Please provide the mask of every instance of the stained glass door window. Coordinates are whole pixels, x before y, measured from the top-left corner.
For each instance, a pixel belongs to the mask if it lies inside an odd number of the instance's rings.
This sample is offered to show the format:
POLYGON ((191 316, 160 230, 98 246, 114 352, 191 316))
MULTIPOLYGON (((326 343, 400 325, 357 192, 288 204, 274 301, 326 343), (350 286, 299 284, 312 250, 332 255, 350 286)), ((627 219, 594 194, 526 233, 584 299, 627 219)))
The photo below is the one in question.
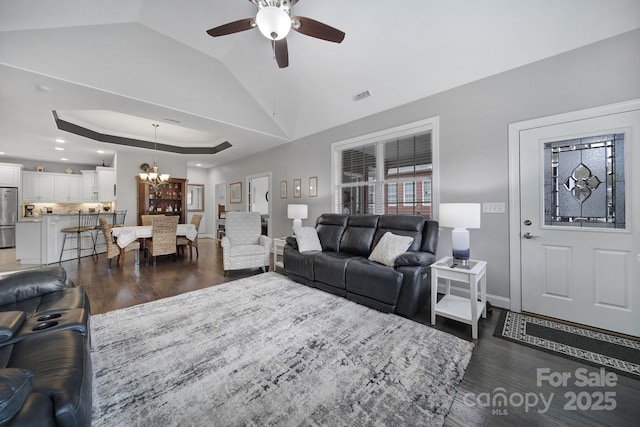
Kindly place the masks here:
POLYGON ((624 133, 595 136, 546 143, 544 150, 544 164, 545 198, 544 202, 545 224, 552 226, 598 227, 609 228, 625 228, 624 138, 624 133))

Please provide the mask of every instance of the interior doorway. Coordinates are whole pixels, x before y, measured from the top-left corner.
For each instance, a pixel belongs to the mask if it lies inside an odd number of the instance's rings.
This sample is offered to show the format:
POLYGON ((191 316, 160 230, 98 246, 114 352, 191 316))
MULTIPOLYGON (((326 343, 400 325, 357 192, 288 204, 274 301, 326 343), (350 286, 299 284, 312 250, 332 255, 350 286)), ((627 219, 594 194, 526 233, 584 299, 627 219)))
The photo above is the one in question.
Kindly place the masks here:
POLYGON ((262 234, 269 236, 271 232, 271 176, 271 172, 249 176, 247 178, 247 199, 248 203, 247 210, 253 212, 260 212, 262 225, 262 234))
POLYGON ((219 240, 224 236, 225 230, 225 217, 227 197, 227 189, 226 182, 222 182, 215 185, 214 195, 215 205, 215 209, 213 209, 214 220, 213 222, 215 225, 215 238, 219 240))

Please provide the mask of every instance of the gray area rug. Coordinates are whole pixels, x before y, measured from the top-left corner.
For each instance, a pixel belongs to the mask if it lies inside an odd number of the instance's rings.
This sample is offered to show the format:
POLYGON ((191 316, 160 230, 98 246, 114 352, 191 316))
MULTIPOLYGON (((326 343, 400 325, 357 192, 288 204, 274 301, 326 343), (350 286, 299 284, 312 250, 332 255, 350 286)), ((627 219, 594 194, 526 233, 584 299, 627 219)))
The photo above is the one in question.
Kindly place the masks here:
POLYGON ((94 368, 93 426, 266 426, 355 426, 442 425, 471 356, 473 345, 454 336, 395 315, 384 314, 333 295, 295 283, 281 275, 272 272, 92 317, 92 360, 94 368))

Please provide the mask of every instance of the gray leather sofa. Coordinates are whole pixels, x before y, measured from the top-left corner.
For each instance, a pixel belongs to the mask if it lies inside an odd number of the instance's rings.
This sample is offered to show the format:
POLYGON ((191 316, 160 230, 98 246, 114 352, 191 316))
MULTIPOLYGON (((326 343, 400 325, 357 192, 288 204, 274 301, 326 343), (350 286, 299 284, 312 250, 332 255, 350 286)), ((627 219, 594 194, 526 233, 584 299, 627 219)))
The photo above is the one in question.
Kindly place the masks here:
POLYGON ((90 426, 92 405, 92 370, 90 352, 89 320, 90 314, 89 301, 83 289, 67 279, 66 272, 62 267, 54 266, 24 271, 0 277, 0 425, 19 426, 90 426))
POLYGON ((296 237, 288 236, 283 255, 284 268, 288 277, 300 283, 345 297, 353 301, 382 311, 395 313, 405 316, 412 316, 427 303, 430 295, 430 266, 435 260, 438 238, 438 223, 418 215, 359 215, 323 214, 317 219, 316 228, 323 251, 299 252, 296 237), (413 242, 407 251, 395 259, 394 268, 367 259, 380 239, 387 232, 413 238, 413 242))

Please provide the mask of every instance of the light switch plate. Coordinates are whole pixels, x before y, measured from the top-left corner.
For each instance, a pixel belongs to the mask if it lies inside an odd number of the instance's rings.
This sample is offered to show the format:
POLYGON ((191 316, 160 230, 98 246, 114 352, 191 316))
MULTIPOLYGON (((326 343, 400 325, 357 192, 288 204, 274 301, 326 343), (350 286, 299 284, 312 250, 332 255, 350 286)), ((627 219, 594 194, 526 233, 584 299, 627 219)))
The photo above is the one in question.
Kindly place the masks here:
POLYGON ((482 204, 482 212, 485 213, 500 214, 504 214, 506 211, 506 204, 503 202, 485 202, 483 203, 482 204))

